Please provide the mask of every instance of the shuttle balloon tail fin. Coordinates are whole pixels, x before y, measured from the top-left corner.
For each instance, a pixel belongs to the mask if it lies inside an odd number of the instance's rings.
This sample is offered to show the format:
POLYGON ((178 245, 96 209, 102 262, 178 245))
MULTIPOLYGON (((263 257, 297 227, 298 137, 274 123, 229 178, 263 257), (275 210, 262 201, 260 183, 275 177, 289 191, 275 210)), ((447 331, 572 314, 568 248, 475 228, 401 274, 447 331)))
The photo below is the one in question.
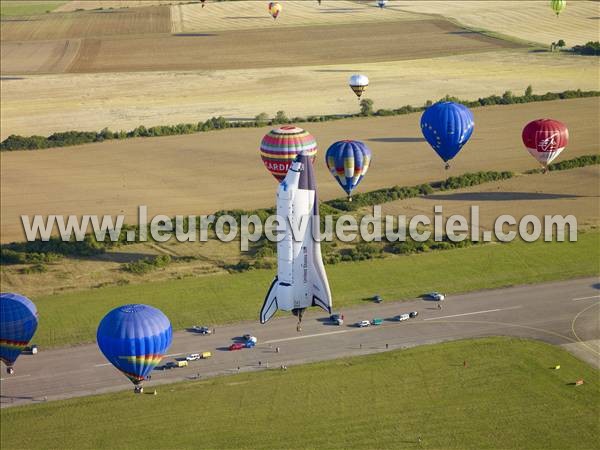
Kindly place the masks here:
POLYGON ((278 277, 276 276, 273 281, 265 298, 263 306, 260 313, 260 322, 263 324, 267 322, 274 314, 278 309, 277 297, 278 277))

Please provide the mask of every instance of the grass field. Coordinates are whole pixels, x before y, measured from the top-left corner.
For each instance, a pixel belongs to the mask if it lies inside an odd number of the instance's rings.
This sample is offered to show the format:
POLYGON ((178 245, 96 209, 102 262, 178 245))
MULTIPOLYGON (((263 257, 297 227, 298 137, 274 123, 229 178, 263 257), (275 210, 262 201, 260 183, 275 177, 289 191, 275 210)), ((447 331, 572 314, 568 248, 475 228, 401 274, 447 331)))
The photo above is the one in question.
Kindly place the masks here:
POLYGON ((56 1, 48 0, 3 0, 0 3, 0 16, 3 17, 44 14, 55 10, 68 2, 65 0, 56 1))
POLYGON ((594 449, 599 429, 600 386, 597 371, 560 348, 533 341, 503 338, 488 338, 454 342, 294 367, 285 372, 277 370, 216 378, 210 380, 161 386, 157 395, 135 396, 128 392, 1 410, 2 427, 1 442, 3 448, 306 448, 343 448, 546 449, 594 449), (584 386, 573 387, 574 380, 585 379, 584 386), (561 364, 561 370, 550 370, 556 364, 561 364))
MULTIPOLYGON (((267 207, 273 205, 276 184, 259 159, 258 145, 267 128, 229 130, 191 135, 106 142, 91 145, 26 152, 2 153, 0 172, 2 177, 1 202, 1 242, 24 240, 20 217, 23 213, 77 215, 90 212, 91 203, 95 214, 125 214, 130 223, 136 217, 138 205, 147 205, 151 214, 208 214, 221 209, 267 207)), ((527 122, 540 117, 552 117, 567 124, 570 130, 570 144, 560 158, 569 158, 598 152, 598 99, 584 99, 500 106, 473 109, 476 126, 472 139, 453 163, 449 171, 444 171, 442 162, 422 139, 419 126, 420 114, 391 117, 356 119, 304 125, 316 138, 321 150, 316 165, 320 199, 341 197, 343 192, 329 174, 323 159, 326 148, 334 142, 343 139, 362 139, 373 151, 373 164, 358 190, 365 191, 397 185, 406 186, 437 180, 471 171, 488 170, 513 170, 519 172, 538 166, 521 143, 521 129, 527 122)))
MULTIPOLYGON (((422 294, 423 290, 436 288, 453 293, 593 275, 600 273, 597 251, 600 245, 600 232, 580 233, 577 243, 525 243, 496 244, 361 262, 345 263, 326 267, 336 308, 362 303, 364 298, 371 297, 375 291, 387 299, 413 298, 422 294), (560 264, 548 264, 548 261, 560 261, 560 264)), ((239 274, 218 275, 125 286, 110 287, 50 296, 34 296, 41 320, 35 339, 37 344, 46 347, 89 342, 94 340, 96 327, 100 320, 111 308, 128 303, 146 303, 161 309, 170 319, 174 329, 182 329, 194 323, 222 324, 255 319, 274 274, 275 270, 258 270, 239 274)))

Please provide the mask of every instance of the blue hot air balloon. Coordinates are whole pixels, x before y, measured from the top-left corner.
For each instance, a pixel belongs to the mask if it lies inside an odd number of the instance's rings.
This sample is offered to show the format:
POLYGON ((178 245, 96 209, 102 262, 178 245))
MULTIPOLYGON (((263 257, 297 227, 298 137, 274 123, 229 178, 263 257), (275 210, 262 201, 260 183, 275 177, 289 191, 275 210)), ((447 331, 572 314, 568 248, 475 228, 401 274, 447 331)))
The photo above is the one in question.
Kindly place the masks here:
POLYGON ((130 304, 115 308, 106 315, 100 323, 97 332, 97 340, 99 348, 108 360, 112 364, 133 382, 135 386, 135 392, 144 392, 141 384, 160 361, 172 342, 172 329, 169 319, 159 310, 151 306, 140 304, 130 304))
POLYGON ((452 102, 444 101, 435 104, 429 107, 423 114, 421 118, 421 126, 424 137, 434 150, 442 159, 446 164, 446 169, 449 168, 448 162, 456 156, 472 135, 474 124, 474 120, 472 112, 464 105, 452 102))
POLYGON ((336 142, 329 147, 326 153, 326 163, 331 173, 336 179, 340 185, 349 196, 361 181, 368 170, 372 158, 370 149, 361 141, 345 140, 336 142))
POLYGON ((38 324, 38 314, 35 305, 27 297, 14 293, 0 293, 0 360, 6 364, 8 374, 14 373, 13 365, 20 354, 29 343, 37 328, 38 324))

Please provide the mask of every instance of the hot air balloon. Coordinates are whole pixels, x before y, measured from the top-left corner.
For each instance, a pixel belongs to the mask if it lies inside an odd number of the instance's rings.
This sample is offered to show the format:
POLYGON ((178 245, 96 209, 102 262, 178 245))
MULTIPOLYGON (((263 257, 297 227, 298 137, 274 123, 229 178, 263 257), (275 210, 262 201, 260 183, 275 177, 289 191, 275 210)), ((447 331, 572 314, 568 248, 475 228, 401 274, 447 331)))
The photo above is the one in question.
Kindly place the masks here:
POLYGON ((370 150, 362 141, 344 140, 332 144, 328 149, 325 157, 327 166, 332 174, 349 197, 354 189, 358 186, 364 176, 367 172, 372 158, 370 150))
POLYGON ((349 85, 351 89, 352 89, 359 99, 369 83, 369 80, 367 76, 360 74, 355 74, 350 77, 349 81, 349 85))
POLYGON ((569 135, 567 127, 562 123, 558 121, 550 119, 538 119, 527 124, 524 128, 522 134, 523 142, 528 151, 542 166, 545 172, 552 161, 561 153, 568 143, 568 139, 569 135))
POLYGON ((143 393, 142 382, 160 361, 172 342, 172 329, 169 319, 159 310, 151 306, 140 304, 129 304, 115 308, 111 311, 101 320, 97 332, 97 343, 104 356, 134 384, 136 393, 143 393))
POLYGON ((8 374, 14 373, 13 365, 21 353, 29 343, 36 331, 38 324, 38 315, 36 307, 27 297, 14 293, 0 293, 0 360, 6 364, 8 374))
POLYGON ((283 126, 272 130, 262 138, 260 147, 261 157, 268 171, 280 182, 285 178, 289 167, 299 152, 304 151, 310 156, 313 162, 317 151, 317 144, 315 138, 309 133, 303 129, 293 126, 283 126))
POLYGON ((387 4, 387 0, 378 0, 377 5, 378 3, 379 8, 383 9, 386 5, 387 4))
POLYGON ((552 10, 556 13, 557 17, 558 17, 561 12, 566 8, 566 0, 551 0, 551 6, 552 10))
POLYGON ((472 112, 464 105, 452 102, 445 101, 436 103, 425 110, 421 118, 421 127, 423 135, 430 145, 446 164, 446 169, 450 168, 448 162, 456 156, 472 135, 474 124, 474 120, 472 112))
POLYGON ((268 6, 268 10, 271 15, 274 19, 278 19, 277 18, 280 13, 282 9, 282 5, 277 2, 270 2, 268 6))

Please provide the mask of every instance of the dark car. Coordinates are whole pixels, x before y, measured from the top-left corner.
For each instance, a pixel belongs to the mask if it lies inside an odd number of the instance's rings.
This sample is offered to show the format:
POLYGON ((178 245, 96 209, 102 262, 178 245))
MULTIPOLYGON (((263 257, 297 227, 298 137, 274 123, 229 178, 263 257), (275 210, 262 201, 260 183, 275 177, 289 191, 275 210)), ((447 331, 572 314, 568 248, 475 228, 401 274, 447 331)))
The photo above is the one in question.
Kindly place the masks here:
POLYGON ((234 343, 229 346, 229 351, 241 350, 242 349, 246 346, 245 345, 244 343, 241 343, 237 342, 239 343, 234 343))
POLYGON ((418 312, 417 311, 413 311, 409 313, 409 317, 412 318, 414 318, 418 316, 418 312))
POLYGON ((329 320, 332 322, 336 322, 340 320, 344 320, 344 315, 340 313, 336 313, 331 315, 330 314, 329 320))
POLYGON ((373 297, 373 301, 376 303, 381 303, 383 300, 381 296, 380 295, 376 295, 373 297))
POLYGON ((197 325, 192 327, 192 330, 197 333, 206 335, 211 334, 212 330, 209 328, 205 326, 197 326, 197 325))
POLYGON ((177 367, 177 363, 176 363, 172 361, 167 363, 163 366, 163 370, 167 369, 171 369, 177 367))

